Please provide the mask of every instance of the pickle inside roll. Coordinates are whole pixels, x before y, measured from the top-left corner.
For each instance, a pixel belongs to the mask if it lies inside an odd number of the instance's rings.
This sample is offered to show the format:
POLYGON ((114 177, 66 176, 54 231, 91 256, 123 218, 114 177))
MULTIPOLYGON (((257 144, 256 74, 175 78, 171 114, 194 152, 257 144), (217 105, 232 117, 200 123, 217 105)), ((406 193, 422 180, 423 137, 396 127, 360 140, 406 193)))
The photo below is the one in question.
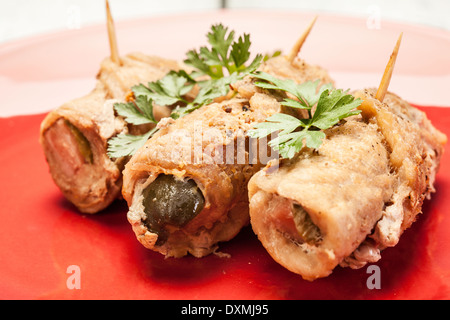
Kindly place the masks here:
POLYGON ((68 120, 61 118, 54 123, 47 131, 45 134, 48 142, 49 148, 54 157, 58 158, 63 165, 61 169, 66 175, 71 175, 75 174, 80 166, 84 164, 93 164, 93 153, 89 142, 80 130, 68 120))
MULTIPOLYGON (((81 212, 94 214, 106 208, 115 200, 121 197, 120 193, 122 185, 122 173, 123 165, 128 159, 124 157, 109 158, 107 151, 107 140, 119 134, 135 133, 139 134, 152 124, 128 125, 116 111, 114 105, 118 102, 127 99, 131 87, 145 81, 150 81, 162 78, 166 73, 179 67, 178 62, 138 53, 134 53, 121 57, 121 64, 117 64, 109 58, 103 59, 94 89, 86 95, 69 101, 50 112, 41 123, 40 140, 49 168, 52 178, 63 194, 81 212)), ((153 111, 153 116, 158 120, 170 114, 170 107, 157 105, 153 111)))
POLYGON ((144 222, 149 229, 159 235, 157 244, 163 244, 167 239, 167 233, 165 229, 167 225, 178 227, 182 227, 188 223, 200 213, 204 207, 205 201, 204 196, 194 180, 190 179, 178 179, 172 175, 161 174, 148 186, 143 191, 143 200, 144 210, 147 217, 144 222))
POLYGON ((199 258, 217 252, 220 243, 231 240, 250 222, 247 184, 250 178, 262 168, 267 159, 268 153, 275 154, 263 143, 255 148, 251 147, 249 132, 256 124, 262 123, 271 116, 281 111, 283 100, 289 98, 284 92, 258 87, 255 75, 262 72, 300 84, 310 81, 325 84, 333 82, 326 70, 306 63, 296 57, 278 56, 262 62, 262 55, 257 55, 249 65, 245 65, 250 56, 248 35, 232 44, 234 32, 224 38, 228 29, 219 24, 213 27, 208 36, 212 51, 203 46, 199 52, 190 50, 185 63, 194 69, 195 73, 206 77, 206 81, 188 79, 180 73, 171 75, 171 81, 159 83, 150 87, 174 91, 167 84, 179 83, 181 93, 194 84, 200 89, 192 102, 180 100, 175 94, 172 101, 177 103, 170 120, 157 124, 158 131, 132 154, 123 171, 123 183, 122 194, 129 207, 127 217, 139 242, 147 248, 159 252, 167 257, 180 257, 190 254, 199 258), (217 51, 223 56, 231 56, 234 62, 210 66, 210 55, 217 55, 217 51), (244 49, 242 40, 247 44, 244 49))
POLYGON ((315 225, 310 216, 308 212, 299 204, 293 203, 292 206, 292 213, 293 221, 299 237, 300 237, 301 242, 305 242, 309 244, 316 245, 320 243, 322 239, 321 232, 317 225, 315 225))

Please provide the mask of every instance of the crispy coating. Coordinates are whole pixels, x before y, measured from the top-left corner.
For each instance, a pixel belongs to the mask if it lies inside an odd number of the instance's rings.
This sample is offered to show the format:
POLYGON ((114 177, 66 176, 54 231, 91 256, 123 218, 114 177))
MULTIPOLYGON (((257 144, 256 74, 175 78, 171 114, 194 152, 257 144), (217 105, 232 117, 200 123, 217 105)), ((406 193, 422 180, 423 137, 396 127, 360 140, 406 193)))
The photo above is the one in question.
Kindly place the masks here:
MULTIPOLYGON (((125 166, 123 194, 129 205, 128 219, 138 239, 145 247, 159 252, 167 256, 180 257, 189 253, 200 258, 215 251, 219 242, 230 240, 249 222, 247 184, 251 176, 262 167, 261 158, 252 161, 247 133, 257 123, 263 122, 269 116, 280 111, 280 97, 256 87, 250 77, 232 85, 236 93, 236 97, 203 107, 175 121, 170 121, 137 152, 125 166), (142 192, 144 188, 154 181, 159 174, 173 175, 181 179, 190 179, 194 180, 204 196, 205 202, 204 209, 184 227, 168 226, 169 235, 163 244, 157 244, 158 235, 147 228, 144 222, 147 218, 142 204, 143 200, 142 192)), ((294 79, 298 82, 320 79, 324 82, 331 82, 329 76, 320 68, 308 65, 297 59, 292 66, 285 57, 278 57, 263 65, 261 69, 279 77, 290 76, 286 70, 295 75, 294 79)))
POLYGON ((374 98, 374 90, 364 90, 354 93, 365 101, 361 106, 362 115, 351 117, 325 132, 327 137, 317 151, 304 150, 291 160, 284 160, 275 168, 267 167, 253 176, 249 183, 250 215, 253 229, 264 246, 276 261, 291 271, 300 274, 306 281, 328 276, 337 265, 359 268, 369 262, 376 262, 380 257, 380 250, 397 243, 402 232, 411 225, 421 211, 423 200, 434 191, 433 184, 447 138, 432 126, 426 115, 392 93, 388 93, 383 104, 374 98), (303 208, 320 231, 321 241, 311 244, 300 237, 292 208, 294 204, 303 208))
MULTIPOLYGON (((92 92, 85 96, 68 102, 48 114, 41 124, 40 141, 46 157, 52 177, 64 196, 82 212, 87 213, 95 213, 105 208, 113 201, 121 196, 122 176, 123 163, 128 159, 119 159, 111 160, 107 154, 107 139, 121 132, 138 132, 145 128, 135 127, 128 127, 121 117, 115 115, 113 107, 114 102, 123 100, 133 85, 144 83, 162 78, 166 73, 179 67, 177 62, 156 57, 148 56, 138 53, 134 53, 121 58, 121 65, 114 64, 109 57, 101 63, 101 68, 98 74, 96 86, 92 92), (93 158, 93 162, 85 161, 80 157, 77 142, 72 136, 66 126, 67 122, 75 128, 87 139, 93 158)), ((155 116, 157 120, 170 114, 170 108, 155 106, 155 116)))

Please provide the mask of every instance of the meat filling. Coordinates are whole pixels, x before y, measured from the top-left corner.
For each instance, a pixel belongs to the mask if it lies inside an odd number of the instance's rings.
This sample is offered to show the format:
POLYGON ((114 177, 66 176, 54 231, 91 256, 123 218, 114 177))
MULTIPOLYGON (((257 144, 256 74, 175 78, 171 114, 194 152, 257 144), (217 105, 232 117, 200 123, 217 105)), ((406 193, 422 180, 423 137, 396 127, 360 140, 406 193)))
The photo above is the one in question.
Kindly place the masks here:
MULTIPOLYGON (((277 226, 277 230, 287 239, 293 243, 298 245, 305 244, 316 246, 320 244, 323 239, 321 232, 317 225, 315 225, 307 211, 300 205, 292 201, 284 202, 283 201, 276 207, 280 210, 273 211, 273 224, 277 226)), ((280 201, 282 199, 277 197, 280 201)))
POLYGON ((65 119, 61 118, 54 123, 45 133, 46 138, 53 157, 60 166, 63 174, 68 177, 75 175, 79 168, 86 163, 92 164, 93 160, 93 154, 89 142, 86 138, 75 126, 65 119))

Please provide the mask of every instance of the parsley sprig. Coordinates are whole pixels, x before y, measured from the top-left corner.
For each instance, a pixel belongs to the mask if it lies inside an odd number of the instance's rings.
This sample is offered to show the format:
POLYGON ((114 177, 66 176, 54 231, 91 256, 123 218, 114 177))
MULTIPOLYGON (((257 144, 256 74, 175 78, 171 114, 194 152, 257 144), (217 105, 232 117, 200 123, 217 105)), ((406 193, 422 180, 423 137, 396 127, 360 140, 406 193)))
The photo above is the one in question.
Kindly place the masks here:
POLYGON ((256 81, 255 85, 267 89, 286 91, 297 99, 285 98, 281 103, 283 106, 307 110, 309 117, 304 119, 296 117, 283 113, 277 113, 266 119, 266 121, 255 125, 253 129, 248 132, 249 136, 255 138, 261 138, 266 137, 274 133, 279 135, 268 143, 274 150, 278 151, 281 157, 291 159, 305 146, 309 148, 318 149, 326 137, 324 130, 332 127, 343 119, 360 113, 360 110, 354 110, 362 103, 362 99, 356 99, 346 91, 339 89, 333 89, 332 85, 330 84, 319 87, 319 81, 309 81, 302 84, 297 84, 291 80, 281 80, 269 74, 261 72, 253 73, 254 77, 262 81, 256 81), (317 106, 315 112, 312 114, 313 106, 317 106))
POLYGON ((199 51, 193 50, 188 51, 187 58, 184 62, 196 69, 195 75, 206 75, 213 79, 221 79, 234 73, 241 74, 247 74, 257 69, 262 59, 262 55, 257 55, 248 67, 245 65, 248 61, 250 57, 250 47, 251 43, 249 34, 245 34, 234 41, 235 35, 234 31, 228 32, 228 28, 221 24, 211 26, 211 30, 207 35, 208 41, 212 48, 205 47, 201 47, 199 51))
MULTIPOLYGON (((182 117, 205 105, 209 104, 216 98, 226 95, 229 91, 230 84, 234 83, 257 69, 263 60, 263 56, 258 54, 247 66, 251 55, 250 50, 251 43, 249 34, 245 34, 235 41, 235 32, 220 24, 212 26, 207 36, 210 47, 202 47, 198 50, 191 50, 187 52, 187 59, 183 62, 194 68, 190 74, 183 70, 170 72, 163 78, 157 81, 151 82, 146 85, 142 84, 132 87, 133 94, 136 98, 134 102, 126 103, 118 103, 114 105, 116 112, 123 117, 127 123, 135 125, 150 123, 158 124, 153 115, 153 104, 174 107, 170 117, 176 119, 182 117), (195 98, 191 102, 185 96, 197 85, 199 89, 195 98), (195 80, 206 76, 207 79, 195 80)), ((108 140, 108 154, 110 158, 116 158, 133 155, 159 129, 155 128, 141 135, 120 134, 108 140)))
MULTIPOLYGON (((117 103, 113 105, 117 113, 124 118, 126 122, 135 125, 139 125, 152 123, 156 124, 157 122, 153 114, 153 105, 152 100, 147 98, 146 96, 141 95, 136 97, 135 102, 123 103, 117 103)), ((155 127, 142 135, 120 134, 108 140, 108 156, 111 158, 118 158, 128 156, 133 154, 144 145, 147 140, 158 130, 155 127)))

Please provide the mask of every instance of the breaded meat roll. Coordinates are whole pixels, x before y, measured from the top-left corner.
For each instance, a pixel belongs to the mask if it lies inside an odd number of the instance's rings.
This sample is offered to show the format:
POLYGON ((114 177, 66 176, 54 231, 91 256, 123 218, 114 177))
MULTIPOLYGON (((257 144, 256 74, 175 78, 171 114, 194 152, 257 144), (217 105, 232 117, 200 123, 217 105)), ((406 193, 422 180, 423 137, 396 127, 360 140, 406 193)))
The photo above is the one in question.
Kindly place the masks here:
POLYGON ((364 100, 359 108, 363 113, 343 120, 337 125, 325 130, 326 138, 318 149, 302 149, 294 158, 281 160, 277 165, 267 166, 252 177, 248 185, 249 191, 251 226, 263 245, 274 259, 284 267, 310 281, 330 275, 337 265, 358 268, 378 260, 382 249, 396 245, 402 232, 411 225, 421 211, 423 201, 434 191, 433 185, 446 140, 446 136, 433 127, 425 114, 392 93, 388 93, 382 103, 375 98, 375 90, 362 90, 352 94, 364 100))
MULTIPOLYGON (((125 166, 124 175, 123 195, 129 206, 128 219, 138 239, 146 248, 154 250, 170 257, 180 257, 189 253, 197 257, 202 257, 216 251, 219 242, 230 240, 249 222, 247 184, 251 176, 261 168, 265 161, 250 150, 252 144, 247 135, 247 131, 271 115, 280 111, 280 97, 255 86, 251 77, 231 85, 237 94, 230 99, 204 106, 178 120, 162 121, 160 130, 137 152, 125 166)), ((289 76, 299 83, 309 80, 319 79, 324 83, 332 82, 327 73, 321 68, 308 65, 298 59, 292 63, 284 57, 278 57, 270 60, 261 67, 264 71, 280 76, 289 76)), ((266 157, 268 149, 260 148, 266 157)))
MULTIPOLYGON (((40 139, 49 167, 52 178, 65 197, 83 213, 95 213, 107 207, 110 203, 121 195, 123 165, 127 159, 110 159, 107 154, 107 140, 118 133, 139 132, 139 126, 127 126, 121 117, 116 116, 113 106, 116 99, 124 100, 131 87, 142 82, 153 81, 160 79, 170 71, 180 69, 177 62, 156 57, 135 53, 122 57, 120 65, 107 58, 102 62, 95 89, 86 96, 68 102, 48 114, 41 125, 40 139)), ((170 108, 154 106, 155 119, 160 119, 170 114, 170 108)))

